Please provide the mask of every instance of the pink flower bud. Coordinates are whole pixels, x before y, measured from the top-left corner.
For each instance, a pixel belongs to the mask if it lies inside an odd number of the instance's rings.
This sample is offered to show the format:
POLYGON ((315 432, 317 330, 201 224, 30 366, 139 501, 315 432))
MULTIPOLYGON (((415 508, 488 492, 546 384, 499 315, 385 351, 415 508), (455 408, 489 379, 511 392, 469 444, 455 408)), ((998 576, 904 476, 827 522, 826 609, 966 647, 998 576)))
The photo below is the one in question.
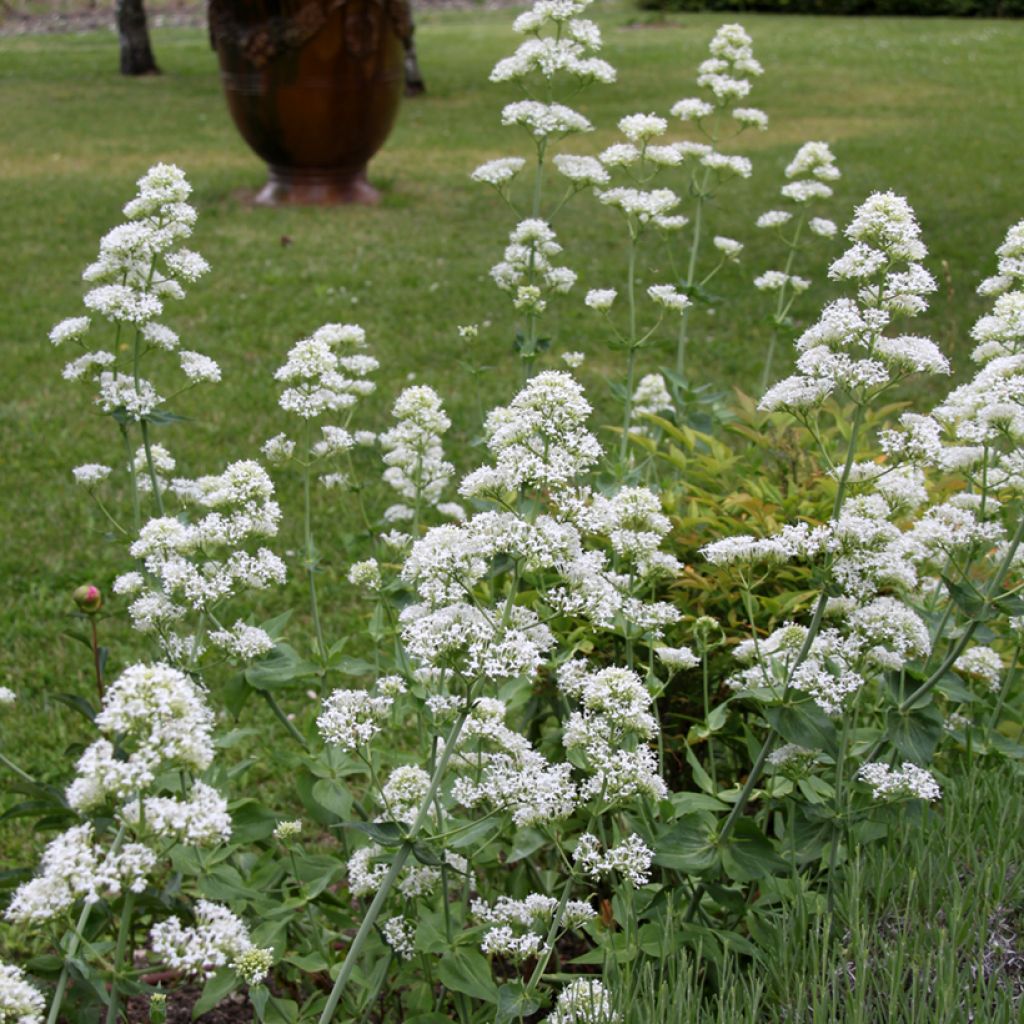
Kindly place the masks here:
POLYGON ((103 602, 103 597, 99 588, 91 584, 83 584, 74 590, 72 597, 81 612, 88 614, 95 614, 101 609, 103 602))

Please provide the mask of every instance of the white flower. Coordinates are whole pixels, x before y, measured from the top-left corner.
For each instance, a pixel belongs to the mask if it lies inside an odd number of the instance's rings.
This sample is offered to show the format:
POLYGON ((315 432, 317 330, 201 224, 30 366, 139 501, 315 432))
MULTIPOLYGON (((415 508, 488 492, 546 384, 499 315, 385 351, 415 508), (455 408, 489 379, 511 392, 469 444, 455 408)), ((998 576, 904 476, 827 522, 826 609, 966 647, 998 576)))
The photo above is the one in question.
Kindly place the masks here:
POLYGON ((622 874, 636 887, 648 884, 654 854, 640 836, 633 834, 621 843, 602 853, 600 841, 590 833, 584 833, 579 839, 574 855, 574 860, 584 873, 596 879, 615 872, 622 874))
POLYGON ((16 702, 16 694, 13 690, 6 686, 0 686, 0 704, 5 705, 10 705, 16 702))
POLYGON ((212 359, 200 353, 182 350, 179 354, 181 370, 192 383, 205 382, 218 382, 221 378, 221 371, 219 365, 212 359))
POLYGON ((0 1021, 11 1024, 43 1024, 43 1017, 46 1005, 43 995, 30 983, 26 980, 24 971, 18 967, 0 962, 0 1021))
POLYGON ((772 228, 781 226, 791 220, 792 215, 789 211, 775 210, 771 210, 761 215, 757 218, 756 227, 761 228, 772 228))
POLYGON ((337 689, 323 702, 323 709, 317 720, 317 726, 326 743, 339 746, 343 750, 350 751, 367 744, 380 731, 382 723, 393 702, 392 698, 384 696, 374 697, 364 690, 343 690, 337 689))
POLYGON ((249 986, 255 986, 261 984, 265 979, 274 963, 274 954, 272 948, 261 948, 253 946, 239 953, 230 966, 249 986))
POLYGON ((253 947, 248 930, 243 921, 224 906, 205 900, 199 900, 196 906, 196 925, 186 927, 177 916, 152 926, 150 933, 152 951, 167 967, 190 974, 202 976, 212 973, 218 968, 237 961, 253 947))
POLYGON ((655 303, 675 312, 682 313, 692 305, 691 300, 684 294, 680 292, 672 284, 650 285, 647 290, 649 296, 655 303))
POLYGON ((350 567, 347 578, 352 585, 373 591, 379 590, 382 585, 382 577, 377 559, 372 558, 355 563, 350 567))
POLYGON ((821 237, 831 238, 835 236, 837 232, 837 227, 833 221, 823 218, 816 217, 809 220, 808 225, 810 231, 815 234, 821 237))
POLYGON ((831 197, 833 193, 832 189, 821 181, 806 179, 791 182, 783 186, 780 191, 783 196, 799 203, 809 202, 814 199, 822 199, 831 197))
POLYGON ((72 472, 76 483, 89 487, 94 486, 109 477, 112 471, 111 467, 102 464, 88 463, 74 468, 72 472))
POLYGON ((499 188, 512 180, 525 165, 525 159, 517 157, 507 157, 489 161, 479 166, 472 172, 471 177, 473 181, 489 184, 499 188))
POLYGON ((568 983, 559 995, 554 1011, 548 1016, 546 1024, 618 1024, 622 1019, 620 1014, 614 1010, 610 994, 604 987, 601 981, 592 977, 582 977, 568 983))
POLYGON ((610 309, 617 296, 617 291, 614 289, 590 289, 586 295, 584 301, 587 306, 595 311, 606 312, 610 309))
POLYGON ((546 104, 531 100, 523 100, 506 105, 502 112, 502 124, 506 126, 515 125, 523 126, 537 138, 568 135, 572 133, 593 131, 593 127, 587 118, 563 104, 556 103, 546 104))
POLYGON ((668 124, 665 119, 653 114, 638 114, 624 116, 618 123, 618 128, 632 144, 645 143, 655 137, 662 135, 667 131, 668 124))
POLYGON ((863 765, 858 771, 858 777, 872 788, 874 799, 898 799, 902 797, 912 797, 929 801, 940 800, 941 790, 933 775, 928 771, 908 762, 904 762, 900 769, 891 769, 883 762, 874 762, 863 765))
POLYGON ((382 934, 385 941, 400 958, 406 960, 411 960, 415 954, 415 926, 403 916, 399 915, 387 919, 381 927, 382 934))
POLYGON ((998 653, 986 646, 975 646, 967 650, 956 659, 953 666, 955 670, 967 676, 979 679, 986 683, 992 692, 997 693, 1000 689, 1003 670, 1003 662, 998 653))
POLYGON ((609 175, 601 161, 593 157, 564 154, 557 154, 553 160, 556 170, 565 177, 579 186, 599 186, 606 185, 609 181, 609 175))
POLYGON ((239 619, 230 630, 219 630, 211 632, 209 638, 211 643, 242 661, 250 661, 273 650, 275 645, 272 637, 261 628, 249 625, 239 619))
POLYGON ((699 120, 713 115, 715 110, 713 105, 700 98, 685 98, 675 103, 669 113, 683 121, 699 120))
POLYGON ((178 840, 194 846, 206 846, 230 840, 232 830, 232 821, 227 809, 227 801, 216 789, 200 781, 193 783, 188 801, 167 797, 145 797, 141 810, 137 799, 129 800, 121 809, 120 818, 138 829, 144 824, 149 834, 178 840))
POLYGON ((715 236, 713 239, 713 245, 717 249, 727 258, 733 260, 737 259, 744 248, 743 244, 733 239, 722 236, 715 236))
POLYGON ((563 353, 561 357, 564 363, 571 369, 579 368, 585 360, 585 355, 581 352, 577 351, 563 353))
POLYGON ((688 646, 675 648, 663 647, 655 647, 655 656, 670 669, 681 670, 693 668, 700 664, 700 660, 688 646))
POLYGON ((744 127, 752 127, 762 131, 766 130, 768 126, 768 115, 763 111, 756 108, 735 108, 732 113, 732 117, 744 127))
POLYGON ((49 339, 54 346, 58 347, 70 341, 76 341, 83 337, 88 330, 91 322, 89 317, 83 316, 63 320, 52 328, 49 334, 49 339))

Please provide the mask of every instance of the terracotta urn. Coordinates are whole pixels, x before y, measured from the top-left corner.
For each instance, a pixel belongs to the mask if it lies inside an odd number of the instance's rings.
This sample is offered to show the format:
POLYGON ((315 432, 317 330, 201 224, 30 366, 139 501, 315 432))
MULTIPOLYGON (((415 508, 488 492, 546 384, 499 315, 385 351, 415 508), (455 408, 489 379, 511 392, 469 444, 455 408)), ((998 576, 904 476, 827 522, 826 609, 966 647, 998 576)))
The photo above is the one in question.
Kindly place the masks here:
POLYGON ((269 180, 254 200, 262 205, 301 204, 375 203, 380 196, 366 178, 367 163, 387 138, 395 120, 404 86, 404 45, 412 32, 408 0, 209 0, 210 40, 218 56, 222 81, 231 114, 244 140, 268 164, 269 180))

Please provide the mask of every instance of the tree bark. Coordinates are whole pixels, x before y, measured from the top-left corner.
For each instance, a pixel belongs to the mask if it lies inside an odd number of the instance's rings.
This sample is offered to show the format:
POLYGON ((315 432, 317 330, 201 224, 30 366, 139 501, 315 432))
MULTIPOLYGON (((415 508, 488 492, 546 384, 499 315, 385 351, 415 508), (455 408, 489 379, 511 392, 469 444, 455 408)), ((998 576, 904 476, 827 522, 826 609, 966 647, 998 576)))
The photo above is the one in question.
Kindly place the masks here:
POLYGON ((143 0, 116 0, 116 20, 120 43, 120 70, 123 75, 133 76, 158 74, 159 70, 152 52, 143 0))
POLYGON ((405 95, 409 97, 421 95, 426 92, 426 86, 419 66, 415 43, 415 27, 412 16, 412 4, 410 1, 410 22, 408 35, 402 40, 405 50, 404 66, 405 80, 405 95))

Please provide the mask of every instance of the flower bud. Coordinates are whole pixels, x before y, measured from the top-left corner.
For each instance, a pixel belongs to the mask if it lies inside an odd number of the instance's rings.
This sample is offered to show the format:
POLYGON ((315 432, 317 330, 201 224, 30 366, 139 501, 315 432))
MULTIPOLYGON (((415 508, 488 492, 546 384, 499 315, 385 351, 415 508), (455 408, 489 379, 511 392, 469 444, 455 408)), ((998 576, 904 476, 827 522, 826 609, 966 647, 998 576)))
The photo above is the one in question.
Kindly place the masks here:
POLYGON ((80 611, 86 614, 95 614, 101 609, 103 602, 103 597, 99 588, 91 584, 83 584, 74 590, 72 597, 80 611))

